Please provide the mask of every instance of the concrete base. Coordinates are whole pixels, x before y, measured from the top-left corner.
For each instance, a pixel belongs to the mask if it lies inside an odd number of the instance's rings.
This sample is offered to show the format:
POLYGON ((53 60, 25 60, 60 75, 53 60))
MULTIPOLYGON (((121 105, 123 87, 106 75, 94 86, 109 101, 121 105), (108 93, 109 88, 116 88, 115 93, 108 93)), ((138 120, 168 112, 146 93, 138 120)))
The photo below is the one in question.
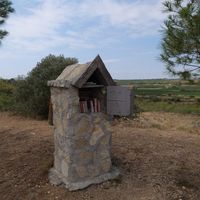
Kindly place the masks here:
POLYGON ((98 184, 104 182, 108 180, 117 178, 119 175, 120 174, 118 169, 115 167, 113 167, 110 172, 107 173, 93 178, 90 178, 86 180, 78 182, 74 182, 72 183, 68 181, 67 180, 67 179, 54 169, 55 168, 50 169, 49 174, 49 179, 50 183, 57 186, 62 185, 71 191, 82 189, 86 188, 87 187, 92 184, 98 184))

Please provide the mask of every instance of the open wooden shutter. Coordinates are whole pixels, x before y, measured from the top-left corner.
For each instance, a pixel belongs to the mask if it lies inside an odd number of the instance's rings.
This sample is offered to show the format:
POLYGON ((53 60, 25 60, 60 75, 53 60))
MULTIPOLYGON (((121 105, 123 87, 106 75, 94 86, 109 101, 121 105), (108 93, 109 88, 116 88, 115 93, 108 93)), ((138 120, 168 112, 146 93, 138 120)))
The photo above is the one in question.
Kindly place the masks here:
POLYGON ((125 116, 129 116, 133 114, 133 90, 128 88, 129 87, 115 86, 108 86, 107 89, 107 114, 112 115, 125 116))

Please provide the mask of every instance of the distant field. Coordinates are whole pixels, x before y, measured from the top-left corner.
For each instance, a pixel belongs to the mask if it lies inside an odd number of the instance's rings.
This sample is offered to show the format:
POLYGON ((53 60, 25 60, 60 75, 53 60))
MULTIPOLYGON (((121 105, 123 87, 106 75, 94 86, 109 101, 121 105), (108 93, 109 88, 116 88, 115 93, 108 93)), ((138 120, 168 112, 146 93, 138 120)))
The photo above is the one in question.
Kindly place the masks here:
POLYGON ((116 82, 122 85, 135 84, 166 84, 170 82, 168 81, 172 82, 176 82, 178 80, 169 79, 171 80, 167 79, 139 79, 135 80, 115 80, 116 82))
POLYGON ((135 100, 137 105, 141 111, 165 111, 170 112, 191 113, 200 114, 200 81, 191 82, 178 80, 158 79, 152 79, 148 80, 116 80, 118 84, 123 85, 129 85, 133 86, 135 95, 135 100))

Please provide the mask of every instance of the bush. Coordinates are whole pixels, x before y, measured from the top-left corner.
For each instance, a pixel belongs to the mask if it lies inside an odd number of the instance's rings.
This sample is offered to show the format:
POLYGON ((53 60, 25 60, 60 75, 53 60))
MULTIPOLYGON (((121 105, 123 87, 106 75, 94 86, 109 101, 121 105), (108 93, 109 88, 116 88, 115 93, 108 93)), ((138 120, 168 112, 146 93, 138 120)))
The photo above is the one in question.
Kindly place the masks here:
POLYGON ((9 80, 0 79, 0 111, 6 111, 10 110, 13 104, 12 99, 12 97, 14 89, 14 84, 9 82, 9 80))
POLYGON ((9 94, 7 95, 12 94, 14 87, 14 85, 10 83, 9 82, 8 80, 0 79, 0 94, 4 94, 2 93, 7 94, 9 94))
POLYGON ((58 56, 50 55, 41 60, 41 62, 37 63, 36 67, 31 71, 25 79, 18 80, 16 86, 16 88, 14 94, 15 105, 14 107, 15 111, 22 113, 26 115, 38 116, 38 115, 46 118, 48 115, 48 105, 50 98, 50 89, 47 85, 47 81, 56 79, 64 69, 67 66, 78 62, 76 58, 66 58, 62 55, 58 56))

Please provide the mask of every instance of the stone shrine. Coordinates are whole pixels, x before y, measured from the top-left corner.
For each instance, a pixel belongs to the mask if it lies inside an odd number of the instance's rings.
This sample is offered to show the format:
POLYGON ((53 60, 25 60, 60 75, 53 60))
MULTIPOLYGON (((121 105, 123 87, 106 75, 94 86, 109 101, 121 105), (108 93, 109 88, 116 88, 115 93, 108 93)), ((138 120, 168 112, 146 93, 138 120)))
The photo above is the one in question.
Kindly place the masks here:
POLYGON ((82 189, 92 184, 96 184, 116 177, 120 174, 116 168, 112 166, 111 159, 111 133, 112 131, 110 126, 109 117, 106 112, 107 108, 106 95, 106 87, 116 85, 106 68, 99 55, 92 62, 84 64, 76 64, 66 67, 65 69, 56 80, 48 81, 48 84, 51 88, 51 100, 53 107, 54 140, 55 145, 54 160, 54 166, 49 172, 49 179, 52 184, 57 185, 63 185, 70 190, 82 189))

